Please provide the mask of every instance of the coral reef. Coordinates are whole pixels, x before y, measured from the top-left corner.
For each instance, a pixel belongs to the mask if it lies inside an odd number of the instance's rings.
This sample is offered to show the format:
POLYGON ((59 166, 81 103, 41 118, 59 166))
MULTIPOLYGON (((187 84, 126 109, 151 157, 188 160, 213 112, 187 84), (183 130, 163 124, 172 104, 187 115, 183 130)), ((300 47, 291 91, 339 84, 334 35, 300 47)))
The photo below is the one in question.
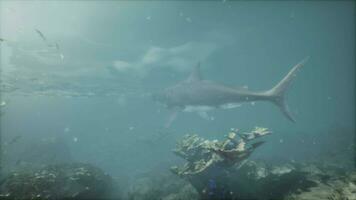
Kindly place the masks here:
MULTIPOLYGON (((351 171, 346 171, 335 168, 334 164, 327 166, 316 165, 312 163, 286 163, 278 165, 265 163, 265 161, 248 160, 241 166, 233 166, 240 168, 230 171, 229 176, 225 177, 224 182, 216 182, 215 193, 218 188, 225 189, 229 189, 225 196, 208 196, 209 191, 199 193, 188 181, 166 173, 154 174, 137 179, 131 188, 128 199, 134 200, 160 199, 165 200, 181 200, 185 199, 194 200, 203 199, 226 200, 230 199, 236 200, 257 199, 312 200, 326 199, 333 200, 345 199, 352 200, 356 199, 356 173, 351 171)), ((203 188, 206 190, 210 188, 203 188)))
POLYGON ((178 142, 174 153, 187 161, 182 167, 173 166, 170 171, 187 180, 194 186, 201 196, 205 196, 207 195, 213 198, 227 197, 232 195, 232 192, 226 184, 226 181, 230 175, 230 171, 242 164, 251 154, 255 149, 264 143, 263 141, 257 141, 255 140, 271 133, 267 128, 256 127, 252 131, 240 134, 238 130, 229 133, 224 141, 212 140, 208 140, 201 138, 196 135, 186 135, 182 141, 178 142))
POLYGON ((355 172, 345 170, 344 168, 336 167, 335 163, 302 163, 290 162, 278 165, 268 163, 261 161, 252 161, 247 159, 255 149, 264 142, 255 140, 270 133, 269 129, 257 127, 250 132, 240 134, 238 131, 230 132, 224 141, 212 140, 208 140, 201 138, 196 135, 186 135, 183 140, 178 142, 174 153, 187 161, 184 165, 180 167, 175 166, 171 168, 172 172, 190 183, 197 191, 200 199, 284 199, 288 200, 305 199, 328 199, 332 200, 341 199, 356 199, 356 177, 355 172))
POLYGON ((35 171, 25 171, 13 172, 9 174, 2 185, 1 195, 0 199, 95 199, 109 197, 110 192, 112 185, 112 181, 110 176, 104 173, 100 169, 88 164, 74 163, 72 164, 65 164, 51 165, 35 171))

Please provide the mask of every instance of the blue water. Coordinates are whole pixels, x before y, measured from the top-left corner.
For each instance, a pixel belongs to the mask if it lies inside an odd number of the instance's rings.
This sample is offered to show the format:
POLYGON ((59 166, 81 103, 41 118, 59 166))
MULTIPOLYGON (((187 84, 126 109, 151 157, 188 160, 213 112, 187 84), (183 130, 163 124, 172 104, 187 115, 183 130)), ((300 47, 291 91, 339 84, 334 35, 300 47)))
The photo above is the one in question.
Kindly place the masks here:
POLYGON ((346 166, 352 165, 353 135, 355 131, 355 3, 351 1, 305 1, 301 2, 261 1, 248 2, 244 1, 132 1, 0 1, 0 37, 6 41, 0 43, 1 57, 1 101, 7 104, 2 106, 1 124, 2 142, 10 141, 15 136, 22 135, 21 139, 8 149, 5 165, 12 168, 17 160, 22 159, 29 142, 38 142, 52 138, 60 138, 65 142, 73 160, 92 163, 100 167, 115 177, 131 179, 136 175, 158 169, 167 170, 170 166, 182 162, 171 152, 177 140, 187 133, 196 133, 208 139, 220 139, 232 128, 249 130, 256 126, 267 127, 273 131, 267 142, 254 153, 253 158, 275 162, 292 159, 298 161, 322 159, 346 166), (254 105, 247 103, 238 108, 230 110, 215 110, 208 113, 214 120, 206 120, 193 113, 180 113, 169 129, 163 128, 169 116, 169 110, 151 99, 150 94, 175 84, 189 76, 194 66, 200 61, 204 78, 231 86, 245 86, 256 91, 269 89, 281 80, 291 68, 307 56, 311 58, 299 72, 287 94, 287 102, 297 123, 289 122, 274 105, 268 102, 258 102, 254 105), (45 40, 37 33, 36 28, 45 36, 45 40))

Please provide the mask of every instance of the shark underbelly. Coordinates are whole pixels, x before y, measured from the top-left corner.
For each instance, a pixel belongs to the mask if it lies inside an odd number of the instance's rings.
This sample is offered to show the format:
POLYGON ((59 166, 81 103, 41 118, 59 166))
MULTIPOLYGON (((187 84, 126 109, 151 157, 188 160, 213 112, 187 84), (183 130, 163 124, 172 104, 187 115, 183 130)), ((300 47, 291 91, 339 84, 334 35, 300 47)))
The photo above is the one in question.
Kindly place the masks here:
POLYGON ((185 95, 180 96, 179 101, 177 102, 182 103, 182 106, 197 107, 207 109, 207 108, 212 109, 209 107, 216 108, 232 108, 239 107, 236 105, 239 105, 244 102, 263 100, 263 98, 257 94, 251 93, 243 93, 232 91, 227 92, 225 91, 196 91, 196 92, 185 95))
POLYGON ((216 109, 232 109, 240 107, 243 104, 237 103, 226 103, 228 104, 223 104, 216 107, 207 105, 186 105, 183 110, 183 112, 207 112, 216 109))

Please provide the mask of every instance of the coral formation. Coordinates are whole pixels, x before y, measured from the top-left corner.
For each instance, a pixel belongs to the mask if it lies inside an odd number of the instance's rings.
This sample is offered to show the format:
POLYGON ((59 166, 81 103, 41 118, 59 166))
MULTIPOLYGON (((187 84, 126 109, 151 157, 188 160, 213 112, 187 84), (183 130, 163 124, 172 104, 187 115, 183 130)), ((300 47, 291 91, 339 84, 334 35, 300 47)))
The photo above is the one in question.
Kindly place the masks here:
POLYGON ((196 189, 203 196, 211 192, 210 190, 214 190, 212 195, 225 196, 231 195, 230 189, 224 184, 228 178, 229 174, 229 170, 233 170, 237 166, 241 165, 251 154, 257 147, 264 143, 263 141, 256 141, 256 139, 267 135, 271 133, 267 128, 256 127, 252 131, 240 134, 238 130, 229 133, 224 141, 212 140, 208 140, 201 138, 196 135, 186 135, 182 141, 178 142, 174 153, 187 161, 182 167, 172 166, 171 171, 179 176, 184 178, 190 182, 196 189))
POLYGON ((1 196, 2 199, 89 199, 103 198, 109 195, 112 184, 112 181, 110 176, 104 173, 100 169, 88 164, 74 163, 72 164, 65 164, 51 165, 35 171, 24 171, 14 172, 10 174, 2 185, 1 196))
POLYGON ((355 173, 345 173, 345 169, 341 169, 336 167, 331 164, 326 166, 318 165, 311 163, 297 163, 293 162, 280 165, 273 164, 273 165, 260 161, 252 161, 247 159, 255 149, 264 142, 255 140, 270 133, 269 129, 257 127, 250 132, 241 134, 237 131, 229 133, 224 141, 212 140, 208 140, 201 138, 196 135, 186 135, 183 140, 178 142, 174 153, 184 159, 186 163, 180 167, 175 166, 170 169, 173 173, 186 180, 196 189, 199 194, 199 199, 284 199, 288 200, 301 199, 356 199, 356 177, 355 173))
POLYGON ((224 182, 216 182, 215 192, 219 189, 229 189, 224 196, 210 196, 207 194, 215 191, 205 187, 205 193, 198 193, 195 188, 190 183, 183 179, 180 180, 173 176, 164 173, 151 175, 153 177, 142 177, 135 182, 130 190, 129 199, 134 200, 159 199, 168 200, 180 200, 187 199, 191 200, 206 199, 226 200, 231 199, 237 200, 240 199, 258 199, 311 200, 328 199, 332 200, 345 199, 351 200, 356 199, 356 173, 340 170, 332 165, 326 166, 321 166, 310 163, 299 163, 269 164, 264 161, 248 160, 244 164, 234 171, 230 171, 229 176, 225 177, 224 182))

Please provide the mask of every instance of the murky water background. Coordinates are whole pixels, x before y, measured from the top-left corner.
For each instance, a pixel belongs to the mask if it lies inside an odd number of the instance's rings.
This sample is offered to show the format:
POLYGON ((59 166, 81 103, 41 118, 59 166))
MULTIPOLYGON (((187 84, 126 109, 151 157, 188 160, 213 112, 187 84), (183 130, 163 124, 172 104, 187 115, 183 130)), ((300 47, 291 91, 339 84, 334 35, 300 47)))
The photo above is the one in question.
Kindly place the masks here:
POLYGON ((231 128, 249 129, 255 126, 269 127, 273 132, 264 145, 253 154, 252 158, 266 160, 270 162, 321 160, 348 167, 352 166, 355 108, 354 104, 355 76, 355 6, 354 2, 302 2, 176 1, 171 2, 149 1, 0 1, 0 12, 1 64, 1 135, 5 154, 3 163, 5 170, 14 169, 31 162, 50 163, 72 160, 94 164, 123 182, 129 182, 142 174, 155 170, 167 170, 170 166, 181 162, 171 151, 177 140, 187 133, 197 133, 208 139, 221 138, 231 128), (169 115, 169 111, 151 99, 149 94, 175 84, 188 76, 195 65, 200 61, 204 78, 233 86, 247 86, 252 90, 263 90, 271 88, 296 64, 306 56, 312 57, 298 75, 289 91, 287 100, 297 123, 290 123, 275 106, 268 102, 247 103, 233 110, 216 110, 209 113, 213 120, 206 120, 193 113, 180 113, 169 129, 163 127, 169 115), (40 149, 32 146, 56 140, 56 145, 40 149))

